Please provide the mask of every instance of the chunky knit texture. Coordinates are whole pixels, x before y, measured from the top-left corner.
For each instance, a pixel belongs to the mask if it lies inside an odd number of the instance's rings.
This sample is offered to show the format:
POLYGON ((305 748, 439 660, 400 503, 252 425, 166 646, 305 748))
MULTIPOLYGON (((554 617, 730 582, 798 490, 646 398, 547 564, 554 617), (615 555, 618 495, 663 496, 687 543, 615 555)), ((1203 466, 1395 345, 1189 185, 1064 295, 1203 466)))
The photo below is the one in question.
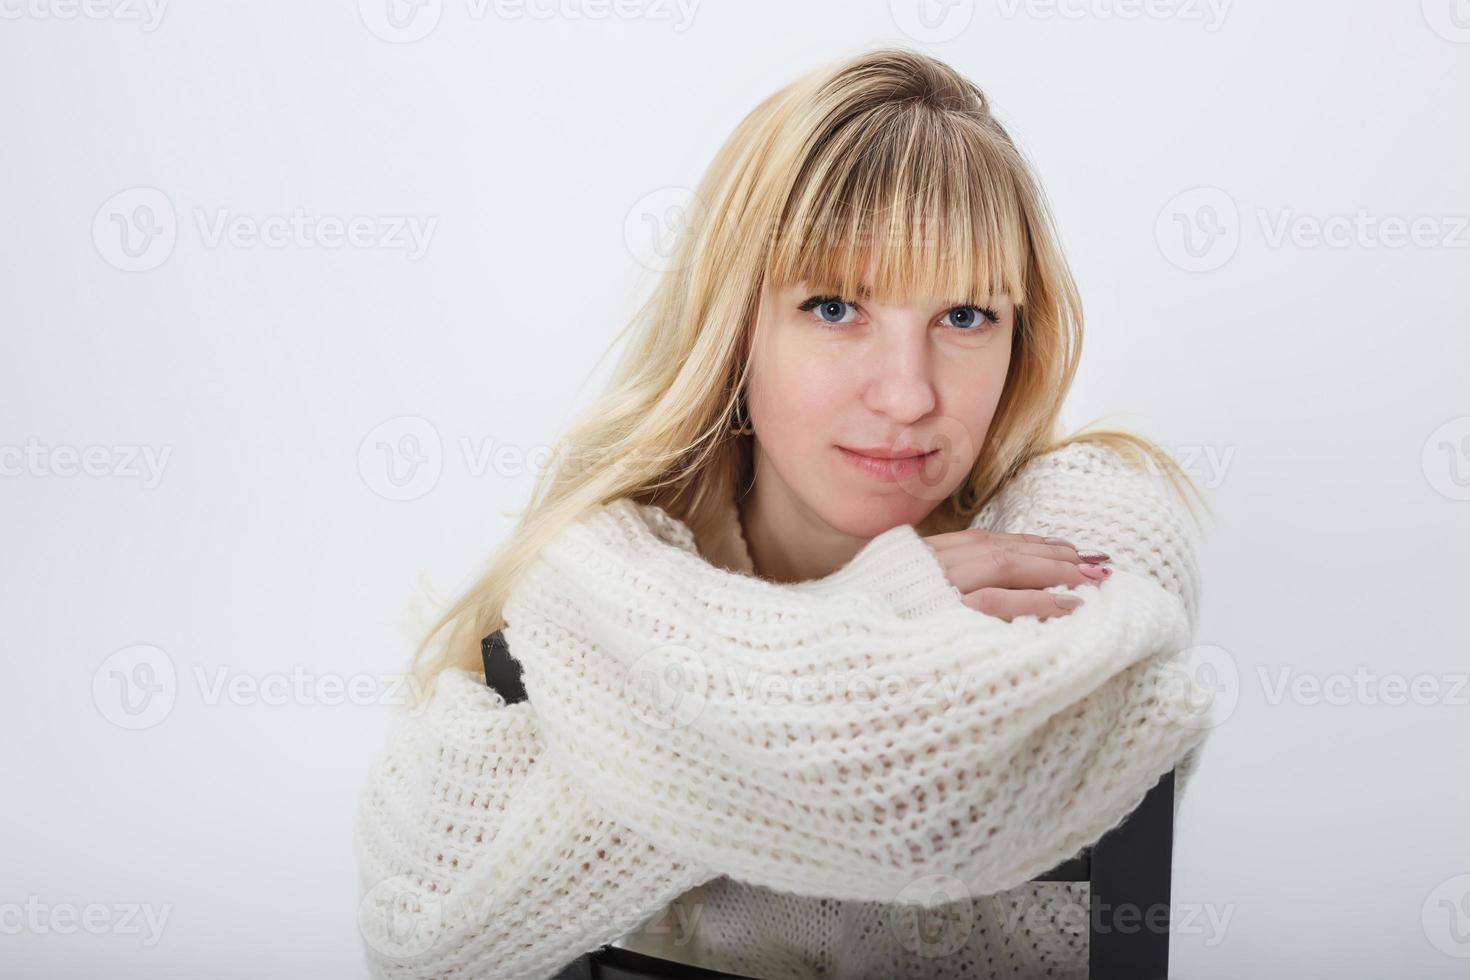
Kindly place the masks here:
POLYGON ((446 670, 422 713, 401 719, 363 794, 356 838, 363 894, 359 920, 375 976, 543 978, 605 942, 760 978, 1016 977, 1085 975, 1087 885, 1028 881, 1086 847, 1128 815, 1163 773, 1176 767, 1176 807, 1206 731, 1198 712, 1207 699, 1174 656, 1191 641, 1199 577, 1180 506, 1158 478, 1134 471, 1109 449, 1078 443, 1030 461, 978 514, 972 526, 1060 536, 1113 555, 1111 579, 1072 589, 1085 603, 1067 617, 1002 621, 967 608, 915 528, 903 524, 873 538, 845 567, 818 581, 784 585, 754 577, 732 500, 725 529, 699 546, 691 529, 657 508, 622 499, 595 510, 549 543, 506 605, 506 640, 522 666, 528 701, 507 706, 478 673, 446 670))

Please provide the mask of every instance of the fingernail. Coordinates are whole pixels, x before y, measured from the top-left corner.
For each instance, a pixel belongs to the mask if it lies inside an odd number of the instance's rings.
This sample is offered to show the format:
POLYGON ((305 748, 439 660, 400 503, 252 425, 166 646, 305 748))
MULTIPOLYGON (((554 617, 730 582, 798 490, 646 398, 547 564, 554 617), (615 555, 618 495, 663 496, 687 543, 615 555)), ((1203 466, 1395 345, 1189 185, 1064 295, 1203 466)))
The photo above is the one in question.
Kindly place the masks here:
POLYGON ((1077 556, 1086 562, 1095 563, 1110 560, 1110 555, 1100 551, 1079 551, 1077 556))
POLYGON ((1104 566, 1083 564, 1079 566, 1079 570, 1085 575, 1091 578, 1099 580, 1107 578, 1111 573, 1111 569, 1104 566))
POLYGON ((1081 605, 1084 601, 1079 597, 1074 595, 1062 594, 1053 594, 1054 601, 1059 608, 1066 610, 1074 609, 1081 605))
POLYGON ((1071 547, 1075 547, 1070 541, 1057 537, 1044 537, 1044 543, 1051 545, 1057 545, 1071 547))

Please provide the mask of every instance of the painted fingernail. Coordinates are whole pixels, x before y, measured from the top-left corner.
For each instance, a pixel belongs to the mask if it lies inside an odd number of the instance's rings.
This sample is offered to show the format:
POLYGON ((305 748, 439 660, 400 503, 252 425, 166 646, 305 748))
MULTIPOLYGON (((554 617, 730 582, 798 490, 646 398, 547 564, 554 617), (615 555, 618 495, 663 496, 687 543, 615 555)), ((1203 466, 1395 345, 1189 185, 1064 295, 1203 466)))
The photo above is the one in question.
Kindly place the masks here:
POLYGON ((1051 545, 1057 545, 1071 547, 1075 547, 1071 542, 1059 537, 1044 537, 1044 543, 1051 545))
POLYGON ((1099 580, 1107 578, 1111 573, 1111 569, 1104 566, 1083 564, 1077 567, 1083 574, 1091 578, 1099 580))
POLYGON ((1053 598, 1056 605, 1063 610, 1069 610, 1074 609, 1081 605, 1084 601, 1079 597, 1074 595, 1060 594, 1053 594, 1053 598))
POLYGON ((1078 557, 1086 562, 1095 563, 1110 560, 1110 555, 1100 551, 1078 551, 1078 557))

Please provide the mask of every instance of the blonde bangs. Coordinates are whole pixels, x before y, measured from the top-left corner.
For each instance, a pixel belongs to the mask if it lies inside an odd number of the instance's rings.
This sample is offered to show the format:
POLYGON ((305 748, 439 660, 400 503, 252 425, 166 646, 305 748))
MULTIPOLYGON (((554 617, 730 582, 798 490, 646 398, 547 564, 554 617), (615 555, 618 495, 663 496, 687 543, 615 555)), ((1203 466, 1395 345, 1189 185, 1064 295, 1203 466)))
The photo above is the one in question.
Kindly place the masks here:
POLYGON ((956 303, 982 303, 1004 291, 1018 307, 1025 302, 1027 258, 1030 251, 1014 160, 992 135, 971 121, 915 103, 886 103, 862 119, 851 120, 827 134, 805 166, 775 229, 767 266, 767 281, 777 287, 803 282, 816 290, 852 300, 870 298, 883 304, 933 297, 956 303), (874 264, 872 283, 867 281, 868 265, 874 264))

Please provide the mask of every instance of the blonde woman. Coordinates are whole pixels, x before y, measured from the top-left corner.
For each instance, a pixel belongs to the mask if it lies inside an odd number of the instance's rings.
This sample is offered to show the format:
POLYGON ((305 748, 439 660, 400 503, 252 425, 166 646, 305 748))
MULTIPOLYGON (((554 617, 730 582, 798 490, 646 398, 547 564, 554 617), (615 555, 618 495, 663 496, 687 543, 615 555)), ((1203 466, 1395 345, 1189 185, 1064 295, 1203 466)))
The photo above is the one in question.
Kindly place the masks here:
POLYGON ((1179 467, 1144 438, 1111 429, 1060 435, 1059 415, 1081 353, 1081 306, 1035 178, 976 86, 934 57, 889 47, 826 65, 771 94, 736 127, 703 178, 674 263, 639 314, 608 390, 569 430, 510 540, 425 639, 414 664, 432 697, 401 721, 364 791, 356 836, 363 894, 359 923, 377 976, 543 978, 605 944, 762 979, 1085 976, 1087 955, 1087 884, 1029 882, 1121 822, 1164 772, 1177 770, 1176 802, 1203 743, 1196 690, 1172 661, 1193 634, 1199 584, 1179 467), (484 684, 480 640, 499 629, 522 667, 527 699, 512 704, 484 684), (943 936, 915 922, 914 908, 942 893, 943 936))

